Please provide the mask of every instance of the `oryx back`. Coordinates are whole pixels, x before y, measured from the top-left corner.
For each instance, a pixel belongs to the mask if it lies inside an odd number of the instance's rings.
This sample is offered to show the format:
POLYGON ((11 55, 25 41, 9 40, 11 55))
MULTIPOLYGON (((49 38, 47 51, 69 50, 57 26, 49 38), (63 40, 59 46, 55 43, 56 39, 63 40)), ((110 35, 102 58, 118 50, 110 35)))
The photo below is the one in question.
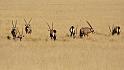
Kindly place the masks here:
POLYGON ((91 28, 87 27, 82 27, 81 30, 82 33, 86 34, 91 33, 91 28))

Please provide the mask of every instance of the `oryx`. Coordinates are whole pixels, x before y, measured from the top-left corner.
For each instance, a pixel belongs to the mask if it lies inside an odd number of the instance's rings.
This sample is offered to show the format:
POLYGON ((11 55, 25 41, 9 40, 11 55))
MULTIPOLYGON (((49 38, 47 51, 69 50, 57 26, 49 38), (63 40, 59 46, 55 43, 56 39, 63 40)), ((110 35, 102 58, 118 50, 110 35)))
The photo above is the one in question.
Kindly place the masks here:
POLYGON ((17 19, 14 26, 13 19, 12 21, 12 28, 11 33, 13 37, 13 39, 16 39, 18 31, 17 30, 16 23, 17 25, 17 19))
POLYGON ((50 38, 54 40, 56 40, 56 31, 57 30, 53 29, 53 21, 52 23, 52 27, 50 27, 50 26, 46 21, 47 26, 48 24, 49 30, 47 31, 50 31, 50 38))
POLYGON ((75 28, 74 26, 71 26, 69 30, 70 32, 70 37, 75 37, 75 31, 76 33, 75 28))
POLYGON ((86 21, 90 27, 82 27, 80 30, 80 38, 82 38, 82 36, 88 36, 89 33, 94 33, 94 29, 93 28, 88 21, 86 21))
POLYGON ((51 39, 57 40, 56 39, 56 31, 57 30, 53 29, 53 21, 52 23, 52 27, 51 29, 49 25, 48 24, 49 30, 47 31, 50 31, 50 35, 51 39))
POLYGON ((22 33, 20 33, 19 29, 18 32, 19 33, 17 37, 18 38, 20 39, 20 42, 24 36, 23 33, 23 27, 22 29, 22 33))
POLYGON ((46 21, 41 17, 43 21, 44 20, 47 25, 49 29, 48 28, 50 38, 54 40, 55 42, 56 38, 56 31, 57 33, 56 29, 53 28, 53 23, 52 21, 52 26, 50 27, 49 23, 46 21))
POLYGON ((25 30, 26 34, 31 34, 32 32, 31 26, 30 21, 31 23, 32 17, 28 23, 25 18, 24 20, 26 24, 25 25, 25 30))
POLYGON ((116 35, 120 35, 120 26, 114 26, 113 24, 112 30, 109 25, 110 32, 112 33, 112 35, 118 34, 116 35))

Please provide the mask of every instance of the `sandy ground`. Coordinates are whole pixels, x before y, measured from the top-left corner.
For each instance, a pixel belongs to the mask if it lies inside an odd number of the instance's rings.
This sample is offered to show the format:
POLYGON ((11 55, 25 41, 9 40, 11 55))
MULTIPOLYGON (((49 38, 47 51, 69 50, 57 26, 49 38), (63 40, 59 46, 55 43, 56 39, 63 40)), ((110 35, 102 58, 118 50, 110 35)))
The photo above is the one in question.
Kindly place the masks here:
POLYGON ((124 23, 124 19, 123 21, 124 16, 123 11, 124 13, 124 1, 122 0, 44 0, 0 0, 0 70, 123 70, 124 68, 124 43, 123 45, 124 39, 124 23), (28 20, 33 19, 31 23, 33 31, 34 32, 30 35, 26 35, 25 33, 25 36, 22 41, 7 40, 7 35, 11 36, 10 32, 12 26, 11 21, 17 19, 18 21, 17 27, 18 27, 20 31, 23 27, 24 28, 25 23, 23 19, 24 17, 28 20), (90 22, 97 34, 90 34, 89 37, 88 37, 81 39, 78 38, 74 39, 67 37, 67 34, 69 34, 68 28, 72 25, 77 26, 78 24, 78 32, 80 28, 84 26, 88 26, 85 20, 87 20, 90 22), (54 23, 54 27, 57 31, 57 39, 55 42, 49 39, 49 35, 48 28, 45 22, 46 21, 51 25, 52 21, 54 23), (108 27, 114 25, 112 24, 121 26, 121 35, 117 36, 111 36, 108 27))

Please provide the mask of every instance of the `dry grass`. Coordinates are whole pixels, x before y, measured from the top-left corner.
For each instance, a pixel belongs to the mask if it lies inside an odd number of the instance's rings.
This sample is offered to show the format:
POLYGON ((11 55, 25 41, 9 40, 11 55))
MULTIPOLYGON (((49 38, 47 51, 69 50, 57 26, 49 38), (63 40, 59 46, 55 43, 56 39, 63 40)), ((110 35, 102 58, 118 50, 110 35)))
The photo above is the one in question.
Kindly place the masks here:
POLYGON ((124 1, 122 0, 68 0, 35 0, 10 0, 12 1, 6 0, 0 0, 0 70, 123 70, 124 68, 124 43, 123 45, 124 39, 124 22, 123 24, 124 20, 123 21, 124 16, 123 11, 124 5, 124 1), (32 35, 25 35, 25 37, 21 42, 18 40, 16 41, 7 39, 7 36, 11 36, 10 31, 12 26, 11 21, 12 20, 18 20, 18 22, 17 26, 20 30, 23 27, 25 23, 23 19, 24 18, 28 19, 32 18, 33 19, 31 23, 33 31, 32 35), (88 26, 85 20, 88 20, 97 32, 96 34, 90 34, 89 37, 88 37, 81 39, 78 37, 74 39, 68 37, 68 30, 71 25, 77 26, 78 24, 78 31, 83 26, 88 26), (42 16, 50 25, 52 21, 53 23, 54 21, 54 27, 57 31, 57 40, 53 41, 49 39, 49 35, 48 28, 46 24, 41 18, 42 16), (108 26, 113 24, 116 25, 120 25, 121 27, 121 35, 119 36, 111 36, 109 32, 108 26))

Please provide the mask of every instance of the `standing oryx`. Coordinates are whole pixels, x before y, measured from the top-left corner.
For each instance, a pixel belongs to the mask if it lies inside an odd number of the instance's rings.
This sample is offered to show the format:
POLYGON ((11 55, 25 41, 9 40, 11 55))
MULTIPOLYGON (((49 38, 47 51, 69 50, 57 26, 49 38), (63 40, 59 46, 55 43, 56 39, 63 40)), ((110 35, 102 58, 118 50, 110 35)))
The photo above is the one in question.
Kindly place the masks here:
POLYGON ((26 22, 25 26, 25 30, 26 34, 31 34, 32 32, 31 26, 30 23, 32 19, 32 17, 28 23, 24 18, 25 24, 26 22))
POLYGON ((53 21, 52 23, 52 27, 50 27, 49 23, 46 21, 41 17, 43 21, 44 20, 47 25, 49 29, 47 30, 51 33, 49 33, 50 38, 54 40, 55 41, 57 37, 56 36, 56 32, 57 32, 53 27, 53 21))
POLYGON ((74 26, 71 26, 69 30, 70 32, 70 37, 73 37, 74 39, 75 35, 75 31, 76 33, 74 26))
POLYGON ((23 29, 22 27, 22 32, 21 34, 19 30, 18 29, 19 35, 16 37, 20 39, 20 42, 24 36, 23 33, 23 29))
POLYGON ((13 25, 11 32, 12 35, 14 40, 15 40, 17 36, 18 30, 16 26, 17 22, 17 19, 14 26, 13 19, 12 22, 12 27, 13 25))
POLYGON ((86 36, 87 34, 87 37, 89 33, 94 33, 94 29, 93 28, 88 21, 86 21, 90 27, 82 27, 80 30, 80 38, 82 38, 82 36, 86 36))
POLYGON ((112 35, 118 34, 116 35, 120 35, 120 26, 113 26, 111 30, 110 26, 109 25, 110 33, 111 31, 112 35))
POLYGON ((53 21, 52 23, 52 28, 50 27, 48 23, 47 24, 49 28, 48 32, 49 30, 50 32, 50 38, 54 40, 56 40, 56 31, 57 30, 53 29, 53 21))

